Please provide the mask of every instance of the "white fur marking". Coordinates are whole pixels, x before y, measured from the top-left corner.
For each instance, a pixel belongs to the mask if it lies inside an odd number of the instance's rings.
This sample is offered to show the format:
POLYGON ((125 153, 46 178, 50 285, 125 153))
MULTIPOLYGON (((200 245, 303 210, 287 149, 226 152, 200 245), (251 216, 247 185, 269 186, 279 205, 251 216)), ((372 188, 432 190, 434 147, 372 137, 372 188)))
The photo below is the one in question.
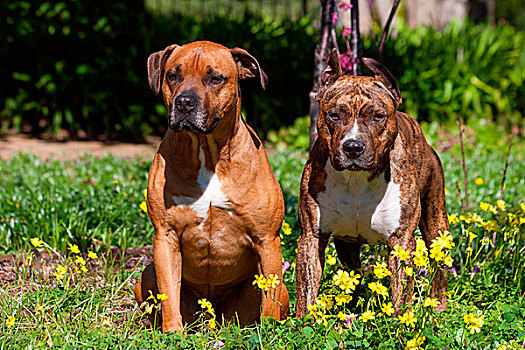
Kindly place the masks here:
POLYGON ((336 171, 328 160, 325 169, 327 176, 325 184, 326 190, 318 194, 317 199, 319 206, 321 231, 330 232, 337 236, 356 237, 360 236, 370 243, 377 243, 386 241, 390 236, 400 225, 401 208, 400 195, 400 185, 391 181, 387 183, 382 173, 370 182, 367 182, 368 172, 336 171))
POLYGON ((225 210, 231 213, 231 209, 228 199, 221 189, 221 184, 217 174, 205 168, 205 158, 202 149, 200 149, 199 158, 201 165, 198 175, 197 181, 203 193, 200 197, 196 198, 185 196, 173 196, 172 198, 177 205, 186 206, 195 211, 198 217, 202 218, 204 223, 208 216, 208 211, 211 205, 212 206, 225 210))
POLYGON ((356 117, 353 124, 352 128, 349 133, 344 139, 343 142, 349 140, 357 140, 359 133, 358 121, 357 120, 358 118, 356 117))

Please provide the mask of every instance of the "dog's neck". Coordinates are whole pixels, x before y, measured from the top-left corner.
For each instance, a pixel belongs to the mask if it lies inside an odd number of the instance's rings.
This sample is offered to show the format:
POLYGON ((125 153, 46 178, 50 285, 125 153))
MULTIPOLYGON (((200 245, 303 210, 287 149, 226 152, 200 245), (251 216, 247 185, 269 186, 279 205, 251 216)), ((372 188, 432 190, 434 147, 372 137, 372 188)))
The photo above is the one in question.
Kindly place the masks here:
MULTIPOLYGON (((247 128, 241 120, 240 97, 238 97, 238 103, 231 109, 226 111, 222 119, 212 133, 208 134, 203 134, 191 132, 173 132, 169 129, 168 133, 175 147, 179 149, 184 149, 186 158, 191 154, 192 158, 198 159, 202 151, 205 155, 206 161, 206 167, 210 170, 214 169, 220 160, 229 159, 231 156, 231 148, 236 141, 236 136, 242 128, 247 128)), ((176 157, 181 154, 175 152, 176 157)))

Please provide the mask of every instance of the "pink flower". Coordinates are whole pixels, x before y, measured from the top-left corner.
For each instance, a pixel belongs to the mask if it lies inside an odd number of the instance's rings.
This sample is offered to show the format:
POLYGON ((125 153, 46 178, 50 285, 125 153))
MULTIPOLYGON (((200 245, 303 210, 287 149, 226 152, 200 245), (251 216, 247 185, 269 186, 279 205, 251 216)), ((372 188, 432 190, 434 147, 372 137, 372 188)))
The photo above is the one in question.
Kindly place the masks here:
POLYGON ((346 37, 350 35, 352 31, 352 29, 350 28, 344 28, 342 34, 343 37, 346 37))
POLYGON ((218 349, 224 346, 224 343, 220 340, 218 340, 212 347, 212 349, 218 349))
POLYGON ((283 273, 292 265, 287 261, 286 261, 283 263, 282 272, 283 273))
POLYGON ((345 321, 346 324, 349 325, 351 324, 353 320, 354 320, 359 316, 356 314, 350 314, 349 316, 348 314, 348 318, 345 321))
POLYGON ((337 17, 337 12, 334 11, 332 19, 332 24, 335 24, 337 22, 338 16, 337 17))
POLYGON ((343 72, 347 72, 351 70, 352 68, 352 64, 351 57, 346 53, 340 55, 340 62, 343 72))
POLYGON ((344 2, 340 4, 339 7, 341 9, 345 12, 352 8, 352 5, 348 3, 344 2))

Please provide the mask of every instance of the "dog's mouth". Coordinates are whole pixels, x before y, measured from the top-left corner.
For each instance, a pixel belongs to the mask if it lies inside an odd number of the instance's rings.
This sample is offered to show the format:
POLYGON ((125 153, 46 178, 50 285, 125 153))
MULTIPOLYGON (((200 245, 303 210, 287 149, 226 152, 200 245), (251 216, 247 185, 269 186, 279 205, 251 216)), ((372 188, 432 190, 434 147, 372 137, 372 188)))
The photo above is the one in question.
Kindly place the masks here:
POLYGON ((177 114, 169 115, 168 122, 168 126, 172 131, 177 132, 185 131, 190 132, 205 134, 209 134, 213 132, 217 126, 220 120, 220 116, 215 116, 212 121, 210 125, 208 125, 206 116, 204 115, 198 117, 196 116, 189 116, 177 114))
POLYGON ((330 160, 333 168, 338 171, 348 170, 351 171, 371 171, 375 169, 375 165, 373 161, 366 162, 360 159, 352 160, 347 159, 336 155, 331 157, 330 156, 330 160))

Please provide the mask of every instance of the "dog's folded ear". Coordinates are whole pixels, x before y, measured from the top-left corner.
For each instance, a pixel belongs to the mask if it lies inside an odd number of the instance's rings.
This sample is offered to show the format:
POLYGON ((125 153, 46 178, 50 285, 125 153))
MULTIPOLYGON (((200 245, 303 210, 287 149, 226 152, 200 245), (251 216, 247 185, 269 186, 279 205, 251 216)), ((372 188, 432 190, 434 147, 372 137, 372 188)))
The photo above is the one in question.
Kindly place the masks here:
POLYGON ((148 78, 150 87, 157 96, 160 91, 164 75, 165 65, 167 60, 173 51, 173 50, 179 46, 175 44, 169 46, 165 49, 161 51, 156 52, 150 55, 147 62, 148 70, 148 78))
POLYGON ((367 67, 374 73, 375 79, 382 83, 387 90, 391 93, 395 101, 396 107, 403 102, 402 101, 398 83, 394 77, 387 68, 377 61, 371 58, 362 58, 362 60, 367 67))
POLYGON ((325 68, 322 72, 320 78, 320 83, 318 92, 316 97, 319 99, 322 95, 322 93, 342 75, 342 70, 341 68, 339 56, 335 47, 330 53, 327 66, 325 68))
POLYGON ((239 48, 229 49, 234 59, 237 64, 239 75, 239 79, 243 79, 246 77, 255 77, 259 76, 261 87, 265 90, 268 82, 268 78, 265 72, 261 69, 259 64, 257 60, 250 54, 246 50, 239 48))

